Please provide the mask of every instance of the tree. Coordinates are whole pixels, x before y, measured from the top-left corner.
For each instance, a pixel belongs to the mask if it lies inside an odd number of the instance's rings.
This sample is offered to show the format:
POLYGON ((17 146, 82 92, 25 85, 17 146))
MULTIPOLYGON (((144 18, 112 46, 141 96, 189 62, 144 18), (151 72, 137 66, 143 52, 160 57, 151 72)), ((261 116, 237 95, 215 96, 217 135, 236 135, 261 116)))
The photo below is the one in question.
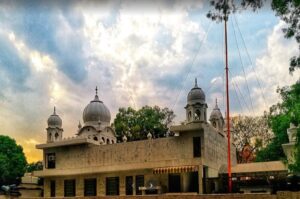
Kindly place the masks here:
MULTIPOLYGON (((288 143, 287 129, 289 128, 289 124, 292 123, 299 126, 300 122, 300 82, 298 81, 297 83, 289 87, 280 88, 277 92, 281 95, 282 102, 278 103, 274 105, 270 108, 269 119, 269 124, 275 136, 268 146, 260 151, 257 155, 257 161, 266 161, 277 160, 285 157, 282 148, 281 144, 288 143)), ((300 173, 300 128, 298 128, 297 135, 297 139, 295 146, 295 163, 290 165, 289 166, 290 170, 296 173, 300 173)))
MULTIPOLYGON (((249 8, 255 11, 256 10, 262 7, 264 3, 271 2, 271 6, 275 13, 275 15, 279 16, 282 20, 286 22, 287 28, 283 28, 283 32, 286 38, 294 38, 299 45, 299 52, 300 50, 300 0, 271 0, 273 1, 262 0, 210 0, 211 6, 214 8, 208 12, 207 17, 215 21, 221 21, 227 18, 231 12, 233 13, 239 10, 244 9, 244 10, 249 8)), ((290 59, 290 64, 289 71, 292 73, 295 69, 300 68, 300 52, 299 55, 295 56, 290 59)))
POLYGON ((8 136, 0 135, 0 184, 10 184, 15 183, 17 182, 17 178, 19 178, 23 176, 25 171, 25 167, 27 163, 23 150, 22 146, 16 144, 16 141, 8 136))
POLYGON ((250 145, 252 145, 254 151, 255 151, 260 148, 260 147, 265 146, 269 143, 273 135, 273 134, 268 126, 268 122, 266 114, 265 116, 258 116, 254 117, 248 116, 241 116, 235 117, 232 119, 233 129, 233 141, 238 151, 241 151, 246 143, 250 143, 250 145))
POLYGON ((114 125, 117 135, 119 139, 124 135, 126 135, 128 140, 137 140, 146 139, 149 132, 151 133, 154 138, 163 137, 166 135, 169 126, 172 122, 175 116, 172 110, 165 108, 161 109, 160 107, 156 106, 152 107, 148 106, 145 106, 137 111, 130 107, 126 108, 120 108, 118 112, 114 121, 114 125))
POLYGON ((261 162, 268 161, 283 160, 285 159, 285 155, 282 148, 282 144, 287 143, 288 141, 288 137, 286 131, 289 126, 290 120, 288 116, 282 115, 279 115, 275 116, 271 116, 269 119, 269 124, 274 134, 274 137, 270 143, 264 148, 258 151, 256 157, 256 161, 261 162))
POLYGON ((41 170, 43 169, 43 165, 41 161, 36 161, 38 162, 33 162, 26 165, 26 172, 32 173, 30 172, 41 170))

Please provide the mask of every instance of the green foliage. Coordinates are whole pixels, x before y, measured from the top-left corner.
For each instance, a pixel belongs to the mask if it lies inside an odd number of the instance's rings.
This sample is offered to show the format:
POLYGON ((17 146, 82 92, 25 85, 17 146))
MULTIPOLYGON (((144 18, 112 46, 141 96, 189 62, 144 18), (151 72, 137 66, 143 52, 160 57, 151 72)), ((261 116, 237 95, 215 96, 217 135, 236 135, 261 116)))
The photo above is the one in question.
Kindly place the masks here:
POLYGON ((266 147, 261 150, 257 151, 256 161, 260 162, 265 161, 273 161, 282 159, 286 158, 281 145, 288 142, 288 137, 286 131, 286 130, 289 126, 290 120, 287 115, 278 115, 269 118, 269 124, 274 134, 274 138, 273 139, 266 147))
MULTIPOLYGON (((270 1, 264 0, 210 0, 212 8, 206 16, 214 21, 222 21, 228 18, 229 14, 239 11, 249 9, 256 10, 260 8, 266 3, 271 2, 271 6, 275 13, 275 15, 280 16, 281 20, 286 21, 287 27, 282 30, 286 38, 295 38, 299 46, 300 51, 300 0, 274 0, 270 1)), ((300 55, 290 58, 290 65, 289 69, 291 73, 296 69, 300 67, 300 55)))
POLYGON ((25 171, 25 167, 27 163, 26 160, 25 156, 23 152, 23 148, 19 145, 17 145, 15 140, 10 138, 10 137, 2 135, 0 135, 0 185, 3 184, 7 184, 16 183, 16 179, 23 176, 25 171))
POLYGON ((153 137, 164 137, 168 129, 168 127, 171 123, 175 116, 173 112, 167 108, 162 109, 157 106, 152 107, 148 106, 145 106, 138 110, 134 110, 132 107, 124 108, 120 108, 118 113, 114 121, 114 125, 117 135, 119 139, 124 135, 126 135, 129 141, 132 140, 137 140, 146 139, 149 132, 152 133, 153 137))
POLYGON ((38 162, 33 162, 26 165, 26 172, 32 173, 30 172, 41 170, 43 169, 43 165, 41 161, 36 161, 38 162))
MULTIPOLYGON (((275 136, 270 144, 264 149, 260 151, 257 155, 257 161, 266 161, 277 160, 285 158, 282 148, 281 144, 288 143, 287 130, 289 128, 289 124, 292 123, 296 125, 300 125, 300 83, 296 83, 290 87, 285 87, 277 90, 282 99, 282 102, 272 106, 270 109, 269 118, 269 124, 273 131, 275 136)), ((289 165, 289 168, 294 172, 300 172, 300 129, 298 129, 297 136, 296 148, 295 157, 295 164, 289 165)))

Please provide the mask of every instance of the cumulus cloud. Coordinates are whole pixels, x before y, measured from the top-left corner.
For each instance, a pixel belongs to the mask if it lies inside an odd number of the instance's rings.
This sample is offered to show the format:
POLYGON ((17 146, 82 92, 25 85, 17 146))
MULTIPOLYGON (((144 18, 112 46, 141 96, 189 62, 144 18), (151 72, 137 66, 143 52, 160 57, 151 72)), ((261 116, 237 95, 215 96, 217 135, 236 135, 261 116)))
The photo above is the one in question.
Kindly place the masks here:
MULTIPOLYGON (((174 82, 169 82, 169 84, 180 84, 180 82, 176 82, 184 69, 185 64, 191 59, 191 55, 195 48, 195 46, 204 36, 203 28, 198 24, 189 20, 186 9, 179 12, 171 12, 168 10, 161 9, 160 4, 157 4, 157 9, 153 9, 150 13, 136 12, 130 12, 136 8, 134 3, 121 5, 116 22, 113 26, 106 27, 102 19, 102 15, 97 12, 84 14, 85 25, 84 30, 85 36, 90 44, 90 56, 94 58, 96 62, 108 64, 110 72, 112 70, 114 75, 109 77, 108 81, 113 82, 113 87, 118 94, 117 99, 121 105, 128 105, 140 107, 146 104, 152 105, 156 104, 165 106, 170 103, 170 99, 174 95, 174 91, 163 85, 158 86, 159 82, 167 76, 172 75, 176 77, 174 82)), ((102 64, 97 67, 107 68, 102 64)), ((95 71, 96 66, 90 69, 95 71)))
MULTIPOLYGON (((297 54, 298 52, 298 48, 296 42, 292 40, 287 40, 283 35, 282 30, 285 26, 284 22, 280 21, 273 29, 271 33, 267 39, 267 47, 265 52, 255 60, 254 65, 254 71, 249 66, 246 76, 250 89, 250 93, 253 103, 253 109, 247 114, 261 114, 265 111, 268 111, 268 107, 273 104, 274 104, 280 100, 279 96, 276 92, 277 88, 290 85, 296 82, 300 75, 299 71, 297 71, 292 75, 289 74, 289 58, 297 54), (258 77, 259 83, 258 83, 257 79, 258 77), (260 85, 262 88, 261 90, 260 85)), ((242 95, 246 98, 245 100, 250 108, 250 98, 248 95, 245 78, 242 74, 238 75, 232 77, 231 81, 239 86, 240 90, 244 91, 242 95)), ((243 100, 241 95, 239 95, 241 101, 243 100)))
POLYGON ((100 86, 100 96, 110 109, 114 116, 120 106, 133 106, 137 108, 147 104, 154 105, 168 106, 172 102, 175 91, 164 85, 159 85, 159 80, 172 75, 176 78, 169 84, 179 84, 178 79, 180 72, 185 70, 183 65, 190 59, 190 54, 195 48, 194 43, 199 41, 203 36, 204 32, 199 24, 189 21, 186 8, 180 3, 172 5, 179 12, 172 12, 169 7, 161 4, 146 14, 142 12, 133 12, 129 11, 135 8, 135 4, 109 4, 105 13, 91 9, 87 13, 85 7, 76 1, 70 9, 55 7, 48 7, 42 4, 22 8, 12 3, 5 5, 6 9, 0 10, 7 22, 14 21, 14 23, 1 24, 3 28, 0 36, 6 48, 0 48, 7 56, 1 56, 1 80, 6 83, 2 90, 3 100, 0 118, 3 127, 2 132, 16 138, 18 142, 25 147, 25 152, 32 157, 41 157, 39 152, 33 149, 36 143, 45 141, 45 130, 47 117, 52 113, 53 106, 57 106, 57 111, 63 120, 64 133, 66 137, 75 135, 77 123, 81 118, 83 107, 93 99, 95 85, 100 86), (27 135, 27 140, 22 139, 23 134, 27 135), (28 12, 34 7, 37 12, 28 12), (15 16, 8 14, 16 12, 15 16), (16 90, 18 86, 23 89, 16 90))

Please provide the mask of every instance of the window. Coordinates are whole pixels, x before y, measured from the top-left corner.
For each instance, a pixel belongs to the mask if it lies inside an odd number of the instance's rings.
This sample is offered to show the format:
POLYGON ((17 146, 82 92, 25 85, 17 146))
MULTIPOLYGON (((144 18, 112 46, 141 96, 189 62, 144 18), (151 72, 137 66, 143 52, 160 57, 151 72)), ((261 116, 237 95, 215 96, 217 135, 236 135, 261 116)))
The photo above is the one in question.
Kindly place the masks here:
POLYGON ((110 140, 108 138, 106 142, 108 145, 110 142, 110 140))
POLYGON ((195 120, 200 120, 201 114, 200 110, 198 108, 195 112, 195 120))
POLYGON ((97 182, 96 178, 92 178, 94 179, 85 179, 84 182, 84 196, 96 196, 97 194, 97 182))
POLYGON ((59 134, 57 133, 55 133, 55 139, 57 140, 59 136, 59 134))
POLYGON ((64 180, 64 196, 67 197, 74 197, 76 195, 75 192, 76 188, 75 181, 74 179, 70 180, 64 180))
POLYGON ((193 153, 194 157, 201 157, 201 138, 199 137, 193 137, 193 153))
POLYGON ((106 180, 106 195, 119 195, 119 177, 107 177, 106 180))
POLYGON ((93 141, 98 141, 98 139, 95 135, 93 139, 95 140, 93 141))
POLYGON ((136 195, 142 195, 142 191, 138 189, 140 188, 138 187, 143 187, 144 185, 144 176, 143 175, 140 175, 136 176, 136 195))
POLYGON ((56 185, 55 180, 51 180, 50 183, 50 197, 55 197, 56 193, 56 185))
POLYGON ((55 168, 56 165, 55 162, 56 157, 55 159, 55 153, 50 153, 46 154, 46 161, 47 169, 51 169, 55 168))
POLYGON ((126 186, 125 184, 126 188, 126 195, 133 195, 133 176, 126 176, 126 186))

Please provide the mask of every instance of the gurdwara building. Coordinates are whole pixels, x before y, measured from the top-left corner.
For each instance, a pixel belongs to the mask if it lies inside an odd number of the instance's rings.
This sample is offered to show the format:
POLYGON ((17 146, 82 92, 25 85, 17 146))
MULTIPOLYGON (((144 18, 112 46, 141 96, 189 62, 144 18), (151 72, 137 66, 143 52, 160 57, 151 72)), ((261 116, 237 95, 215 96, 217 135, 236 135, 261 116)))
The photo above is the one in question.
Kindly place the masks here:
MULTIPOLYGON (((162 138, 153 138, 149 132, 147 140, 130 141, 124 136, 121 142, 117 142, 116 134, 111 124, 111 116, 109 110, 96 94, 94 98, 85 108, 83 112, 83 124, 78 124, 78 130, 73 138, 63 138, 62 121, 56 111, 48 118, 46 131, 47 137, 46 143, 37 145, 36 148, 43 150, 43 170, 35 172, 35 175, 44 179, 44 196, 48 197, 126 195, 157 194, 184 192, 204 193, 219 190, 219 185, 217 180, 220 172, 227 168, 227 137, 224 131, 225 123, 217 102, 207 122, 207 105, 204 92, 197 84, 195 79, 195 85, 187 95, 186 120, 179 125, 171 126, 170 130, 175 135, 162 138), (216 181, 212 180, 207 183, 207 179, 216 179, 216 181)), ((232 143, 231 149, 232 165, 236 165, 236 149, 232 143)))

